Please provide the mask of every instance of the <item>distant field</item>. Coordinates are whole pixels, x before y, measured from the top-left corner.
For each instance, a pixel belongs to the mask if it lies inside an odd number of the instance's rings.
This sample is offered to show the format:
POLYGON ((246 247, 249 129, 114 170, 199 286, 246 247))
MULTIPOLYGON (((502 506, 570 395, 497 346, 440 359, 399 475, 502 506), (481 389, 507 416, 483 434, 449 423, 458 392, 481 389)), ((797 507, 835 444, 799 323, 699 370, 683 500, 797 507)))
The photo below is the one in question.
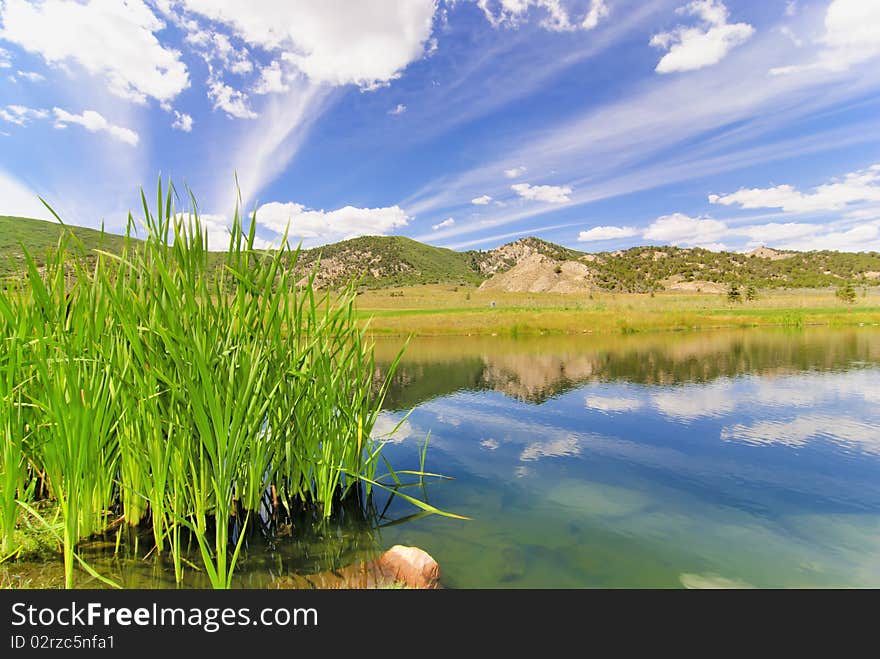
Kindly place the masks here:
POLYGON ((373 333, 402 335, 485 334, 510 335, 552 333, 626 333, 660 330, 681 330, 725 327, 839 325, 880 325, 880 288, 859 289, 855 304, 848 305, 838 299, 832 290, 761 291, 756 301, 729 304, 724 295, 668 293, 647 294, 595 293, 591 294, 541 294, 484 292, 469 286, 427 285, 392 289, 367 291, 358 296, 358 313, 373 333))

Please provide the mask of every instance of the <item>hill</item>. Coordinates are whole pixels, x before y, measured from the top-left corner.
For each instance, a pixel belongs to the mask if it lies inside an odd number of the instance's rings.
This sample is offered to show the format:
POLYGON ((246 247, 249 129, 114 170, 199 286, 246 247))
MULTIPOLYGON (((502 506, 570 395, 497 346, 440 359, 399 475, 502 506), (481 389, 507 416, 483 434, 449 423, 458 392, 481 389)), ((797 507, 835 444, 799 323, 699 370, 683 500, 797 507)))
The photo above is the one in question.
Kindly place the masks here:
MULTIPOLYGON (((301 252, 299 267, 304 277, 319 263, 316 281, 323 287, 336 287, 358 276, 365 288, 382 288, 426 284, 480 285, 483 289, 512 292, 546 292, 569 293, 594 290, 621 292, 684 291, 721 292, 731 283, 765 288, 825 288, 846 281, 865 285, 880 284, 880 255, 876 252, 849 253, 830 251, 793 252, 760 247, 748 253, 714 252, 698 248, 644 246, 609 252, 583 253, 531 236, 489 250, 460 252, 424 244, 402 236, 364 236, 301 252)), ((25 218, 0 216, 0 277, 20 269, 24 260, 18 243, 23 243, 40 263, 56 243, 63 229, 60 224, 25 218)), ((89 251, 98 247, 112 252, 121 249, 123 237, 80 227, 70 228, 89 251)))
MULTIPOLYGON (((21 249, 22 243, 34 258, 38 265, 44 265, 47 253, 56 246, 65 227, 56 222, 11 216, 0 216, 0 276, 5 276, 21 270, 24 266, 24 256, 21 249)), ((112 252, 121 252, 124 237, 83 227, 68 227, 83 244, 86 250, 102 249, 112 252)))
POLYGON ((880 252, 851 253, 831 251, 788 252, 759 248, 748 253, 715 252, 699 248, 658 247, 648 246, 581 257, 591 268, 596 286, 602 289, 627 292, 649 292, 653 290, 685 290, 715 292, 731 283, 755 286, 759 288, 821 288, 838 285, 844 281, 875 285, 880 274, 880 252))
POLYGON ((448 249, 435 247, 401 236, 365 236, 351 239, 318 248, 303 251, 299 262, 304 274, 310 272, 320 258, 320 265, 316 281, 319 286, 337 286, 360 276, 362 285, 371 288, 435 283, 478 284, 484 279, 472 259, 473 252, 458 252, 448 249))

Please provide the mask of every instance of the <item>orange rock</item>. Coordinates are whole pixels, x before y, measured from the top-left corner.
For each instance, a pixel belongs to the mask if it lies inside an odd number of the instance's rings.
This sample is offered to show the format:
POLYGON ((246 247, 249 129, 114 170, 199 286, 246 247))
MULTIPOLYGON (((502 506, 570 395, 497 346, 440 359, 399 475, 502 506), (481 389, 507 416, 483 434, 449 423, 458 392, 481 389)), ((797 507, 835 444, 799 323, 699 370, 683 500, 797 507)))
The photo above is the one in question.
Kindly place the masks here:
POLYGON ((395 545, 384 553, 377 561, 382 572, 390 579, 415 589, 434 589, 439 587, 440 571, 438 563, 424 550, 414 547, 395 545))

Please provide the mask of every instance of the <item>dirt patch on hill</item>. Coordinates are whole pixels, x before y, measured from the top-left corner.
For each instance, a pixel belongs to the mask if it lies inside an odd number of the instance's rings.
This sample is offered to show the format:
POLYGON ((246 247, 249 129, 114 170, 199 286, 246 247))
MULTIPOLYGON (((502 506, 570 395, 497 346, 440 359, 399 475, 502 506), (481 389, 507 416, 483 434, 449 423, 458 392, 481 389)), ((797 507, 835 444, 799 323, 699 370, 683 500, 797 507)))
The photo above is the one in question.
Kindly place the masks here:
POLYGON ((666 279, 661 282, 665 290, 675 292, 691 292, 714 293, 722 293, 726 291, 726 287, 722 284, 703 280, 698 280, 686 281, 679 275, 675 275, 666 279))
POLYGON ((773 249, 762 246, 754 249, 747 253, 748 256, 752 256, 760 258, 764 258, 772 260, 780 260, 790 258, 795 255, 792 253, 781 252, 773 249))
POLYGON ((531 292, 568 293, 587 292, 593 289, 593 271, 585 264, 573 261, 557 261, 541 254, 530 254, 509 270, 495 275, 480 286, 480 290, 510 292, 531 292))

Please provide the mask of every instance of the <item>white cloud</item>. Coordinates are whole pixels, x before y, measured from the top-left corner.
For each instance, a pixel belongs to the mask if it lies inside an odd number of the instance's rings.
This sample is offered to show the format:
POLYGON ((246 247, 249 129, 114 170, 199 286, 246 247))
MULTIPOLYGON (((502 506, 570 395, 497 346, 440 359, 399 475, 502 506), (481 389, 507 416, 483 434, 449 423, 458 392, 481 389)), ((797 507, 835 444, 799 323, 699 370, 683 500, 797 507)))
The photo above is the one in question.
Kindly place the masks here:
POLYGON ((789 0, 786 4, 784 14, 789 17, 796 15, 797 11, 797 4, 795 0, 789 0))
POLYGON ((268 67, 261 68, 260 73, 260 77, 253 89, 253 93, 260 94, 279 93, 288 91, 290 88, 285 75, 278 60, 274 60, 268 67))
POLYGON ((658 217, 643 233, 643 237, 648 240, 686 246, 701 246, 707 249, 721 247, 716 241, 723 237, 727 231, 727 225, 721 221, 702 217, 696 218, 680 213, 658 217))
POLYGON ((783 26, 779 28, 780 33, 787 37, 795 46, 800 47, 804 45, 803 40, 799 37, 795 33, 789 26, 783 26))
POLYGON ((591 0, 590 8, 581 25, 584 30, 591 30, 595 28, 601 20, 609 15, 610 11, 604 0, 591 0))
POLYGON ((678 213, 659 218, 641 233, 642 237, 649 241, 689 247, 699 247, 713 251, 720 251, 729 249, 722 240, 736 240, 748 239, 748 246, 764 245, 786 250, 807 251, 828 249, 837 251, 860 252, 880 249, 880 218, 850 227, 839 229, 827 224, 814 224, 798 222, 773 222, 764 224, 729 227, 725 222, 706 217, 694 218, 678 213))
MULTIPOLYGON (((198 213, 198 219, 208 243, 208 250, 213 251, 228 251, 230 242, 232 222, 228 216, 224 214, 203 213, 198 213)), ((254 242, 254 248, 259 249, 267 249, 278 248, 277 244, 256 236, 254 242)), ((178 213, 179 218, 187 222, 192 216, 185 213, 178 213)))
POLYGON ((172 128, 187 133, 191 132, 193 124, 193 118, 188 114, 174 110, 175 119, 172 124, 172 128))
MULTIPOLYGON (((226 176, 231 177, 233 172, 231 163, 236 163, 241 189, 246 204, 252 202, 267 182, 272 180, 285 169, 308 136, 311 125, 320 116, 332 88, 311 84, 304 77, 299 76, 291 82, 291 90, 285 93, 268 95, 265 104, 261 106, 260 119, 228 150, 226 176)), ((238 197, 228 184, 229 178, 219 178, 213 197, 216 201, 214 208, 225 209, 232 208, 238 197)))
POLYGON ((572 191, 571 187, 565 186, 559 186, 543 185, 533 186, 527 183, 520 183, 511 185, 511 189, 518 194, 522 198, 550 203, 564 203, 570 201, 569 195, 572 191))
POLYGON ((520 461, 533 461, 538 460, 544 457, 567 457, 576 456, 581 453, 580 442, 580 436, 571 434, 558 439, 543 441, 538 441, 531 443, 524 448, 519 457, 520 461))
POLYGON ((209 81, 208 92, 209 99, 212 100, 214 108, 222 110, 230 117, 249 119, 255 119, 258 115, 249 107, 247 95, 242 92, 231 87, 219 79, 214 79, 209 81))
POLYGON ((16 73, 16 77, 25 79, 31 82, 40 82, 46 79, 44 76, 36 72, 18 70, 16 73))
POLYGON ((384 235, 397 228, 406 226, 410 219, 403 210, 397 206, 379 208, 359 208, 348 206, 332 211, 306 209, 303 205, 291 202, 284 203, 272 202, 260 206, 257 210, 257 221, 259 226, 263 226, 278 234, 283 234, 289 223, 289 236, 326 241, 350 238, 365 235, 384 235))
POLYGON ((658 33, 651 38, 650 45, 668 51, 659 61, 655 70, 659 73, 666 73, 695 70, 716 64, 722 60, 732 49, 748 40, 754 32, 754 28, 746 23, 728 23, 729 12, 726 6, 719 0, 696 0, 681 8, 676 12, 698 16, 701 24, 695 27, 678 26, 671 31, 658 33))
POLYGON ((436 6, 434 0, 364 0, 354 3, 343 0, 328 0, 321 2, 290 2, 282 0, 255 3, 244 0, 183 0, 182 4, 188 9, 212 20, 231 26, 237 35, 249 44, 273 53, 281 52, 281 58, 292 63, 314 82, 336 85, 356 84, 366 88, 393 80, 410 63, 423 55, 431 33, 436 6))
POLYGON ((401 443, 417 434, 409 420, 399 420, 387 414, 382 414, 376 420, 372 428, 371 437, 375 440, 381 441, 393 444, 401 443))
MULTIPOLYGON (((25 217, 55 221, 55 219, 38 198, 38 193, 0 169, 0 198, 2 205, 0 212, 5 215, 25 217)), ((45 191, 40 191, 41 195, 46 196, 45 191)))
POLYGON ((739 402, 729 380, 720 379, 708 385, 688 385, 672 388, 651 397, 652 405, 662 414, 686 421, 702 417, 718 416, 733 411, 737 406, 739 402))
POLYGON ((843 71, 858 63, 880 56, 880 4, 872 0, 834 0, 829 4, 825 17, 825 33, 816 41, 822 46, 815 61, 806 64, 778 67, 771 69, 771 74, 788 74, 806 70, 819 69, 831 71, 843 71))
POLYGON ((587 13, 579 23, 574 21, 560 0, 477 0, 477 4, 493 27, 506 27, 515 28, 529 21, 533 13, 541 16, 539 24, 542 28, 552 31, 573 31, 578 29, 589 30, 593 29, 610 13, 604 0, 591 0, 587 13))
POLYGON ((711 204, 738 205, 743 209, 778 208, 788 212, 801 212, 841 210, 856 202, 873 202, 880 201, 880 164, 869 168, 846 174, 843 179, 818 186, 810 193, 804 193, 787 184, 766 188, 742 188, 736 192, 723 195, 711 194, 708 198, 711 204))
POLYGON ((620 397, 604 396, 586 396, 585 401, 586 407, 592 409, 608 413, 619 412, 625 412, 637 410, 643 407, 643 402, 637 399, 620 397))
POLYGON ((455 220, 450 217, 437 224, 432 225, 432 230, 437 231, 437 230, 451 226, 455 225, 455 220))
POLYGON ((786 240, 780 240, 774 245, 780 248, 800 251, 823 250, 831 250, 849 252, 880 251, 880 221, 864 224, 843 230, 834 230, 819 226, 815 233, 798 238, 793 238, 786 240))
POLYGON ((836 444, 847 445, 872 454, 880 453, 880 436, 873 425, 855 418, 823 414, 808 414, 789 421, 760 421, 750 425, 738 424, 723 428, 720 435, 723 440, 738 441, 757 446, 777 444, 796 447, 804 446, 813 440, 823 438, 836 444))
POLYGON ((8 51, 0 47, 0 69, 12 68, 11 57, 8 51))
POLYGON ((740 227, 734 231, 749 237, 753 244, 762 243, 760 244, 773 243, 778 245, 785 241, 817 233, 821 227, 813 224, 789 222, 790 223, 768 223, 760 225, 752 225, 740 227))
POLYGON ((402 104, 398 104, 396 107, 389 111, 389 114, 394 115, 399 115, 404 113, 407 109, 406 105, 402 104))
POLYGON ((103 76, 110 91, 118 96, 141 103, 150 97, 164 103, 172 100, 189 85, 188 72, 177 51, 164 47, 153 34, 164 28, 164 23, 156 17, 148 6, 140 0, 91 0, 87 2, 65 2, 61 0, 46 0, 38 4, 17 0, 8 0, 0 5, 1 37, 31 52, 40 54, 49 65, 76 62, 93 75, 103 76))
POLYGON ((522 166, 518 166, 516 167, 504 170, 504 173, 507 178, 516 178, 520 176, 526 172, 526 167, 522 166))
POLYGON ((53 110, 56 119, 55 128, 66 128, 68 124, 77 124, 82 126, 90 132, 106 132, 114 138, 135 147, 139 141, 139 134, 130 129, 112 124, 105 117, 93 110, 86 110, 80 115, 72 114, 56 106, 53 110))
POLYGON ((475 205, 488 205, 492 201, 492 197, 488 195, 484 195, 471 199, 471 203, 475 205))
POLYGON ((248 73, 254 69, 253 64, 249 58, 249 52, 247 48, 236 48, 229 37, 223 33, 213 32, 208 43, 208 51, 205 55, 209 63, 218 60, 222 65, 223 69, 238 75, 248 73))
POLYGON ((227 217, 223 215, 215 214, 199 213, 199 220, 207 236, 208 242, 208 249, 216 251, 220 251, 228 249, 231 235, 231 223, 227 217))
POLYGON ((543 17, 539 24, 546 29, 554 31, 565 31, 574 29, 567 13, 558 0, 477 0, 477 4, 493 27, 505 26, 510 27, 516 27, 528 20, 530 12, 535 8, 543 17))
POLYGON ((20 126, 24 126, 34 119, 43 119, 48 117, 48 112, 43 109, 35 109, 13 104, 0 109, 0 119, 20 126))
POLYGON ((583 242, 608 240, 625 238, 635 236, 639 234, 638 230, 632 227, 606 226, 597 226, 579 233, 577 240, 583 242))

